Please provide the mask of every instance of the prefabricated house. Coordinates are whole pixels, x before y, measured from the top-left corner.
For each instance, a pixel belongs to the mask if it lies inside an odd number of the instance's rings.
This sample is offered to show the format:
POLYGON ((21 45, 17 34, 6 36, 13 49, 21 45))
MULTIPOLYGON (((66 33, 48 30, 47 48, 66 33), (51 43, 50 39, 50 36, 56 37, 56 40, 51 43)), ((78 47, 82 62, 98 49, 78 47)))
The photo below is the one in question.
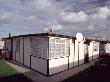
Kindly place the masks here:
POLYGON ((5 49, 10 51, 10 58, 22 64, 31 68, 32 69, 45 75, 48 76, 58 73, 62 71, 67 70, 76 66, 78 66, 85 63, 93 60, 99 58, 99 52, 100 42, 96 40, 92 41, 93 40, 82 41, 79 43, 76 39, 75 37, 63 35, 50 33, 40 33, 36 34, 32 34, 24 35, 15 36, 7 38, 4 38, 5 45, 5 49))
POLYGON ((41 33, 37 34, 33 34, 25 35, 16 36, 8 38, 4 38, 5 44, 5 49, 7 49, 11 52, 10 57, 11 58, 16 61, 25 65, 43 74, 48 76, 54 74, 68 69, 73 67, 74 57, 74 38, 68 36, 55 34, 45 33, 41 33))
POLYGON ((106 54, 110 55, 110 42, 108 42, 105 46, 105 50, 106 54))
POLYGON ((110 46, 108 44, 110 43, 108 41, 100 41, 100 50, 99 50, 99 55, 101 59, 101 57, 103 57, 107 55, 110 53, 108 50, 110 49, 107 50, 108 47, 110 46), (109 53, 107 54, 107 53, 109 53), (107 46, 108 46, 108 47, 107 46), (107 52, 108 51, 108 52, 107 52))
POLYGON ((89 47, 89 51, 88 49, 89 53, 89 61, 91 61, 99 58, 99 50, 100 42, 99 42, 95 40, 91 41, 90 40, 89 47))
POLYGON ((4 45, 4 41, 0 40, 0 49, 3 49, 4 45))
POLYGON ((4 41, 0 40, 0 60, 2 57, 2 53, 4 45, 4 41))

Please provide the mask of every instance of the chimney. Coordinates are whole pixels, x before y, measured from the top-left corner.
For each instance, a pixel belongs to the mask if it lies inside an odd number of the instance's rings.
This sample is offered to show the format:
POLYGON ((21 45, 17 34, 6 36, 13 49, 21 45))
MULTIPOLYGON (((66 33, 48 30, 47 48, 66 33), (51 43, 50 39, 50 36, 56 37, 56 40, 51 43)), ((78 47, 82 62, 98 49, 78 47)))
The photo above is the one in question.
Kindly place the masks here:
POLYGON ((11 37, 11 33, 9 33, 9 37, 11 37))

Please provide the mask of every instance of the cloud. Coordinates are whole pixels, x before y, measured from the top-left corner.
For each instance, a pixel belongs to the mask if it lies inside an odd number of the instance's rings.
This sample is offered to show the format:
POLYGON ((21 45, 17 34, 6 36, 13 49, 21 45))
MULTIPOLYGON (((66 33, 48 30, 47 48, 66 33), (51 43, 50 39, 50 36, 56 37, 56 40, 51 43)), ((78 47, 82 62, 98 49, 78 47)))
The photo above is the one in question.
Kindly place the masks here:
POLYGON ((60 17, 63 22, 72 23, 83 22, 87 21, 87 15, 82 11, 81 11, 77 13, 71 12, 62 12, 60 15, 60 17))
POLYGON ((94 28, 94 25, 91 25, 89 26, 88 27, 89 30, 94 30, 95 26, 94 28))
MULTIPOLYGON (((110 16, 110 10, 106 5, 105 7, 101 7, 97 8, 97 12, 96 10, 95 13, 86 14, 84 11, 76 12, 78 13, 72 12, 61 12, 60 15, 60 20, 65 23, 73 24, 76 23, 89 22, 94 22, 95 21, 96 23, 96 20, 101 20, 99 22, 103 21, 103 19, 106 19, 110 16)), ((105 21, 106 20, 104 20, 104 21, 105 21)))
POLYGON ((56 26, 52 26, 56 29, 55 33, 59 33, 63 34, 74 35, 78 32, 80 32, 84 33, 85 36, 88 37, 96 35, 104 37, 101 35, 101 31, 107 38, 109 38, 110 24, 110 1, 106 0, 6 0, 0 0, 0 29, 4 31, 3 35, 2 36, 8 35, 9 32, 13 33, 13 35, 17 35, 21 34, 32 33, 43 32, 47 30, 50 25, 54 25, 56 26), (6 35, 5 33, 6 31, 6 35))
POLYGON ((56 14, 60 9, 56 9, 58 8, 56 5, 55 1, 53 0, 35 0, 31 1, 28 5, 30 7, 30 11, 38 15, 41 15, 39 14, 44 15, 52 14, 52 13, 56 14))
POLYGON ((36 8, 37 10, 42 11, 49 9, 51 9, 55 7, 51 4, 50 0, 42 0, 44 1, 39 0, 35 0, 33 1, 32 2, 32 6, 36 8))
POLYGON ((97 13, 93 15, 93 18, 105 19, 109 17, 107 16, 110 16, 110 9, 106 6, 104 7, 99 8, 98 12, 97 13))
POLYGON ((58 24, 54 25, 48 25, 48 28, 44 28, 44 31, 48 32, 50 30, 48 29, 52 29, 56 32, 62 30, 63 30, 63 26, 62 26, 58 24))
POLYGON ((12 13, 7 12, 3 12, 1 13, 0 14, 0 25, 7 24, 11 23, 11 19, 12 21, 13 19, 14 18, 12 13))

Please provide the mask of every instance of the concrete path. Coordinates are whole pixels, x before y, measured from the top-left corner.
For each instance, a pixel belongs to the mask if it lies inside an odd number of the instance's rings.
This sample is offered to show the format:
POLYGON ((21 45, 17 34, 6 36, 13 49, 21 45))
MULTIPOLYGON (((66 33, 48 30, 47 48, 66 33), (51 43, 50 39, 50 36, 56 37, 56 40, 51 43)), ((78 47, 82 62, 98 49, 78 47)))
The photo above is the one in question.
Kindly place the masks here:
POLYGON ((23 73, 31 71, 27 68, 23 68, 25 67, 20 66, 17 64, 11 63, 13 62, 5 61, 5 63, 6 63, 11 67, 18 71, 19 73, 23 73))
POLYGON ((18 72, 23 73, 23 75, 27 77, 33 81, 34 82, 60 82, 66 79, 71 77, 72 76, 73 76, 82 71, 88 68, 93 65, 94 65, 94 63, 95 61, 90 62, 86 64, 81 65, 77 67, 75 67, 69 70, 59 73, 49 77, 47 77, 39 73, 34 71, 29 68, 26 67, 21 64, 18 63, 12 60, 11 61, 7 61, 5 62, 13 68, 17 70, 18 72))

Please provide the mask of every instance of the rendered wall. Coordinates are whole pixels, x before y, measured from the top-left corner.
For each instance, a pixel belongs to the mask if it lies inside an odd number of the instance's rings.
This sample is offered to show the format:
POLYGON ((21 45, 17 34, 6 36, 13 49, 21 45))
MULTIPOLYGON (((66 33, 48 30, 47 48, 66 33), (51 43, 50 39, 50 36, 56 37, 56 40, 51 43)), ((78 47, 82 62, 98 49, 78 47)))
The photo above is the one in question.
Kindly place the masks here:
POLYGON ((23 44, 22 43, 23 40, 20 38, 14 38, 13 41, 13 49, 12 47, 13 51, 13 60, 17 60, 15 61, 19 62, 23 64, 23 54, 22 50, 23 52, 22 48, 23 44))
POLYGON ((4 41, 1 41, 0 39, 0 49, 3 49, 4 45, 4 41))
POLYGON ((70 40, 70 50, 69 63, 69 68, 75 67, 74 66, 74 57, 75 55, 74 48, 75 44, 74 46, 75 42, 74 44, 75 41, 71 39, 70 40))
POLYGON ((89 52, 88 44, 86 43, 84 43, 84 63, 90 62, 89 61, 89 56, 87 55, 89 55, 88 51, 89 52))
MULTIPOLYGON (((94 51, 93 54, 93 59, 98 59, 99 57, 99 49, 100 43, 99 42, 95 42, 97 47, 98 47, 97 51, 94 51)), ((95 48, 95 43, 94 46, 95 48)))
POLYGON ((28 37, 24 37, 24 65, 28 66, 29 68, 30 66, 30 57, 31 53, 30 46, 30 38, 28 37))
POLYGON ((79 43, 79 65, 84 64, 84 45, 83 41, 79 43))
POLYGON ((24 50, 23 52, 24 48, 23 50, 24 42, 24 40, 22 36, 20 39, 20 61, 19 62, 23 64, 23 56, 24 50))
POLYGON ((91 61, 95 59, 99 58, 99 46, 100 46, 99 42, 93 41, 91 43, 90 41, 89 50, 89 61, 91 61), (96 44, 98 48, 97 49, 95 52, 94 48, 95 44, 96 44))
POLYGON ((75 53, 74 62, 74 66, 78 66, 78 43, 75 39, 75 53))
POLYGON ((93 59, 93 43, 91 41, 88 47, 89 49, 89 55, 88 53, 89 57, 89 61, 92 61, 93 59))
POLYGON ((84 62, 84 45, 83 41, 78 44, 78 42, 79 41, 75 40, 75 55, 74 62, 74 66, 78 66, 78 62, 79 60, 79 65, 83 64, 84 62), (78 47, 78 45, 79 45, 79 46, 78 47))
POLYGON ((68 69, 68 57, 64 57, 64 58, 53 59, 49 60, 49 75, 50 75, 63 71, 68 69))
POLYGON ((15 56, 16 54, 15 58, 16 56, 16 61, 20 62, 20 38, 16 38, 15 43, 16 50, 15 51, 15 56))
POLYGON ((108 43, 105 45, 106 53, 110 54, 110 43, 108 43))
POLYGON ((88 44, 84 44, 84 54, 87 55, 89 54, 89 47, 88 49, 89 45, 88 44))
POLYGON ((100 43, 99 50, 100 51, 99 54, 100 52, 100 57, 102 57, 106 55, 106 44, 100 43))
POLYGON ((15 52, 16 50, 15 43, 15 39, 13 39, 13 58, 12 56, 13 60, 16 60, 15 52))
POLYGON ((39 58, 32 56, 31 57, 31 68, 37 71, 46 75, 47 75, 47 61, 48 60, 39 58))

